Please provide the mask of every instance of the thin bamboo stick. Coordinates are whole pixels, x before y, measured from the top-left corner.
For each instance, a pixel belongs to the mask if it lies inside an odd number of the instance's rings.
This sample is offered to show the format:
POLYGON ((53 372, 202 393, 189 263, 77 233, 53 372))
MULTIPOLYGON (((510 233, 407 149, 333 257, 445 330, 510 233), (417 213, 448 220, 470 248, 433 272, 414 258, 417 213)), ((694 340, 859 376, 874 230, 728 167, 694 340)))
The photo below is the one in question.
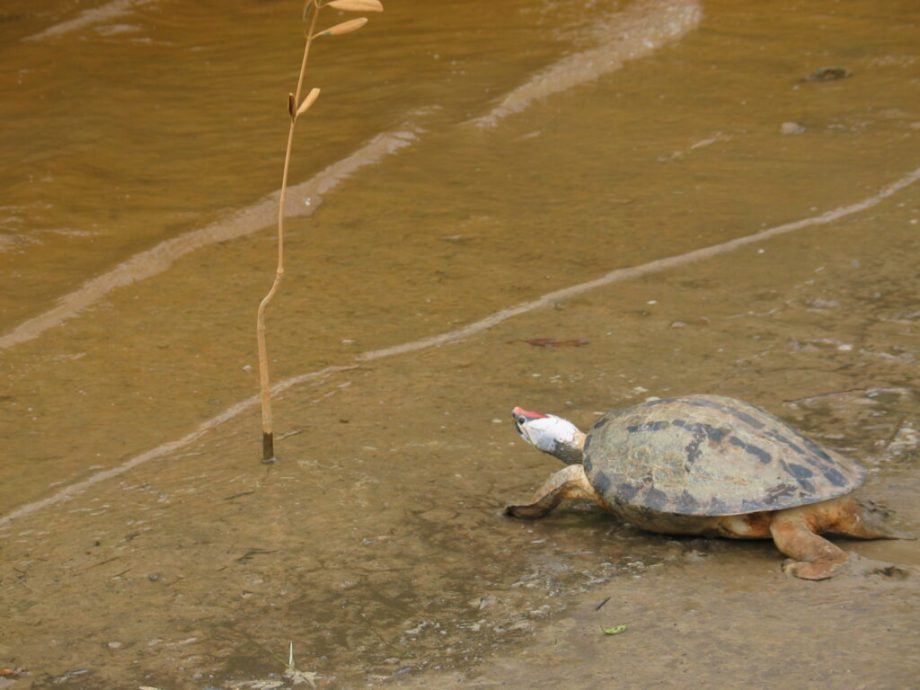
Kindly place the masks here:
POLYGON ((312 106, 319 94, 319 88, 311 89, 305 99, 301 98, 308 59, 313 40, 319 37, 341 35, 358 29, 366 23, 366 18, 351 20, 336 25, 317 34, 316 27, 320 10, 327 5, 343 11, 382 11, 383 7, 378 0, 334 0, 324 3, 319 0, 307 0, 304 7, 304 17, 310 13, 309 25, 305 33, 305 45, 295 93, 289 95, 289 108, 290 122, 284 161, 282 180, 279 196, 277 228, 277 264, 274 281, 269 291, 261 301, 257 313, 257 335, 262 415, 262 463, 270 464, 277 461, 274 449, 272 405, 268 356, 266 342, 265 313, 269 304, 277 292, 284 276, 284 220, 285 198, 293 145, 294 131, 297 119, 312 106))

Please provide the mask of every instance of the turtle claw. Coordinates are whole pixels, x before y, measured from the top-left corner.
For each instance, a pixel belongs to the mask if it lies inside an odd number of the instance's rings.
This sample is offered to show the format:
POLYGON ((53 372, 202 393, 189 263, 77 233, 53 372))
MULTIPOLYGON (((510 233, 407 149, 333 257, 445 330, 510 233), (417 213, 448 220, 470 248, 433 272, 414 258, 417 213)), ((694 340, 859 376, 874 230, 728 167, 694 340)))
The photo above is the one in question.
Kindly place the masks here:
POLYGON ((846 561, 838 562, 827 560, 819 560, 810 562, 798 561, 787 559, 783 564, 783 570, 786 575, 814 581, 827 579, 840 575, 859 576, 866 577, 874 575, 903 579, 909 575, 908 570, 886 562, 865 558, 854 553, 849 553, 846 561))
POLYGON ((835 564, 828 561, 820 561, 812 562, 796 561, 792 559, 786 559, 783 564, 783 571, 786 575, 813 581, 828 579, 834 576, 843 564, 835 564))

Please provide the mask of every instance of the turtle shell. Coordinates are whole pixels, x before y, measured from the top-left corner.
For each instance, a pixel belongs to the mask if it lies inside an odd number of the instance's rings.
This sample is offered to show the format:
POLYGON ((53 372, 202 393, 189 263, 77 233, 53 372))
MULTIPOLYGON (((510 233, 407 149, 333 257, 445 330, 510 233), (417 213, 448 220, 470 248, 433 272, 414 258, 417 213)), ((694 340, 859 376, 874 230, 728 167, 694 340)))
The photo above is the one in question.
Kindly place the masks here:
POLYGON ((650 401, 604 414, 596 423, 586 438, 584 460, 587 477, 600 496, 611 506, 630 506, 679 515, 719 516, 783 509, 823 501, 848 493, 861 484, 866 472, 859 464, 809 439, 773 415, 748 403, 721 396, 700 395, 650 401))

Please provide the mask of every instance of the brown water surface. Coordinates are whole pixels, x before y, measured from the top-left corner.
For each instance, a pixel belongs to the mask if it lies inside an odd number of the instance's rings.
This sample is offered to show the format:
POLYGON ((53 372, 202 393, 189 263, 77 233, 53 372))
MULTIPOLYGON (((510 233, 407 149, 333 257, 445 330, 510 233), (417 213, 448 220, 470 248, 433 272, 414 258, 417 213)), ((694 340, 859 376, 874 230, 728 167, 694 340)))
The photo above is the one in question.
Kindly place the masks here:
MULTIPOLYGON (((908 579, 812 584, 784 580, 774 546, 670 539, 639 533, 592 508, 573 507, 533 525, 500 518, 502 505, 525 496, 557 467, 516 440, 507 413, 515 403, 562 413, 584 427, 603 409, 656 396, 703 391, 743 397, 771 409, 824 443, 860 458, 871 470, 866 492, 898 510, 906 527, 920 531, 920 401, 916 366, 920 347, 920 7, 895 0, 744 2, 392 2, 360 32, 317 45, 308 81, 324 93, 296 132, 285 283, 268 316, 273 379, 287 387, 274 406, 281 464, 261 466, 254 333, 255 307, 274 275, 273 210, 301 41, 297 2, 133 0, 9 0, 0 14, 0 191, 0 427, 4 461, 0 468, 0 666, 29 670, 0 688, 281 687, 288 647, 322 687, 365 687, 441 669, 497 684, 509 678, 479 663, 528 643, 553 667, 546 630, 607 586, 633 615, 682 605, 697 576, 713 639, 730 623, 756 635, 759 613, 734 597, 719 614, 718 592, 757 591, 776 621, 794 617, 808 601, 820 610, 847 610, 785 637, 773 626, 748 665, 775 687, 834 687, 838 658, 820 651, 830 644, 853 663, 845 686, 908 687, 919 675, 917 542, 876 542, 846 547, 914 570, 908 579), (812 675, 793 674, 781 661, 790 652, 816 659, 812 675), (784 232, 744 247, 725 243, 773 228, 784 232), (847 635, 846 624, 874 631, 874 646, 847 635), (535 299, 609 274, 604 284, 535 299), (548 338, 584 346, 535 347, 525 341, 548 338)), ((690 687, 640 660, 683 652, 705 659, 704 637, 650 629, 629 650, 635 687, 690 687)), ((717 684, 709 669, 688 664, 680 671, 717 684)), ((455 682, 422 674, 422 688, 455 682)), ((597 687, 597 674, 571 686, 597 687)))

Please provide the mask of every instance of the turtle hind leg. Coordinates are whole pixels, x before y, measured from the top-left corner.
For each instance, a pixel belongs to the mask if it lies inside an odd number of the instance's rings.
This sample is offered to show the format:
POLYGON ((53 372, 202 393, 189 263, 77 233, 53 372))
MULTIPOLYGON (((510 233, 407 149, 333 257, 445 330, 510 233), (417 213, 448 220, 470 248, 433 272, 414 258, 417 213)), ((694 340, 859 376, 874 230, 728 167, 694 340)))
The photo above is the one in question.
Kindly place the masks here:
POLYGON ((831 578, 849 559, 849 554, 814 532, 811 527, 799 512, 792 510, 778 512, 771 523, 770 531, 777 548, 791 559, 783 564, 784 573, 804 579, 817 580, 831 578))
POLYGON ((587 499, 596 500, 596 494, 587 479, 582 465, 576 464, 567 467, 553 474, 535 493, 530 504, 506 506, 505 515, 521 518, 536 519, 545 516, 566 499, 587 499))
POLYGON ((892 524, 893 512, 883 506, 872 501, 858 499, 847 496, 829 504, 833 513, 829 524, 826 530, 832 533, 860 539, 903 539, 912 540, 917 538, 913 535, 899 530, 892 524))
MULTIPOLYGON (((809 580, 823 580, 845 572, 852 575, 870 575, 875 574, 904 576, 907 572, 889 563, 874 561, 843 550, 815 532, 814 514, 810 514, 807 507, 779 511, 775 515, 769 528, 775 544, 780 551, 791 558, 783 564, 783 569, 786 574, 809 580)), ((865 533, 861 538, 876 538, 865 533)))

